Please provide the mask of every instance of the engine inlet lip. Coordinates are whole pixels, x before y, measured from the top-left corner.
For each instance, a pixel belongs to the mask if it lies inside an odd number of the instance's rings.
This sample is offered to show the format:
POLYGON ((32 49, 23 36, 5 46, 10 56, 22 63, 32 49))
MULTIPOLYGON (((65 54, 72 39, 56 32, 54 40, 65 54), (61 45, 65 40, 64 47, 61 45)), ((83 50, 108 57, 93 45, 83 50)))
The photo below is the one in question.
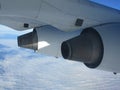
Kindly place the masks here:
POLYGON ((80 34, 82 34, 89 31, 90 29, 95 35, 96 33, 96 35, 99 40, 100 48, 100 50, 99 54, 100 54, 98 59, 95 61, 91 63, 84 63, 87 67, 92 68, 93 68, 93 69, 98 67, 101 63, 104 55, 104 46, 102 38, 98 31, 91 27, 89 28, 84 29, 82 33, 80 34))
POLYGON ((64 58, 65 59, 69 59, 71 56, 71 48, 70 44, 66 43, 68 42, 63 42, 61 46, 61 51, 62 55, 64 58))

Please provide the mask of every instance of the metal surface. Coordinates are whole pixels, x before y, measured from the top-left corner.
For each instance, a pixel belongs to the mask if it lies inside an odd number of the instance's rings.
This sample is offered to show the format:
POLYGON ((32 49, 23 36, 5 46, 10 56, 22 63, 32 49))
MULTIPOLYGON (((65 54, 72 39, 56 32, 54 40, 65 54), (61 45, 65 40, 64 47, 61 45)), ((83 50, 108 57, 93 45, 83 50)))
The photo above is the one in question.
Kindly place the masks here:
POLYGON ((80 61, 84 63, 85 63, 86 66, 90 68, 96 68, 100 64, 103 57, 103 50, 104 52, 102 40, 98 32, 92 28, 88 28, 84 30, 83 30, 80 35, 69 40, 63 42, 61 48, 62 54, 65 59, 73 60, 76 61, 80 61))
POLYGON ((18 46, 21 47, 30 49, 37 50, 38 48, 38 43, 37 45, 38 41, 37 33, 34 29, 34 31, 20 36, 18 38, 18 46))

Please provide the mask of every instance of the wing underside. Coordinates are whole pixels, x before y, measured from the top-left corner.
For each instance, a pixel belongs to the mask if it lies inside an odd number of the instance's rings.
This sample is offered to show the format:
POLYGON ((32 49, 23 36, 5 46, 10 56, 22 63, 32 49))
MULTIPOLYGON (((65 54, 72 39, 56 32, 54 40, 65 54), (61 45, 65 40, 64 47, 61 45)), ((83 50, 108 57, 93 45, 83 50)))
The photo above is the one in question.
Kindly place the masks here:
POLYGON ((5 1, 0 1, 1 6, 0 13, 0 24, 8 26, 16 30, 25 30, 33 28, 38 27, 45 25, 50 25, 55 27, 61 30, 66 31, 72 31, 85 28, 103 24, 112 23, 118 23, 120 20, 120 11, 107 7, 106 7, 90 1, 88 0, 48 0, 30 0, 32 1, 26 0, 24 3, 24 0, 17 2, 14 0, 13 0, 10 2, 3 0, 5 1))

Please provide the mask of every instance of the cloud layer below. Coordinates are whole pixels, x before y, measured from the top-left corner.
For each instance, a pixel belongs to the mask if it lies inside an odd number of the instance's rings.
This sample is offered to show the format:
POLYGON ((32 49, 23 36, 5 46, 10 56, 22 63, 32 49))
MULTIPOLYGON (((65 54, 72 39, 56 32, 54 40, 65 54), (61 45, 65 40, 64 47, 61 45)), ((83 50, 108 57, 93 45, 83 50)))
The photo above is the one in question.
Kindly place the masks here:
MULTIPOLYGON (((49 57, 39 54, 37 54, 29 50, 23 49, 17 47, 16 40, 12 38, 10 39, 7 38, 7 35, 6 38, 4 38, 0 39, 0 90, 119 90, 120 88, 119 86, 120 82, 120 75, 114 75, 110 72, 108 72, 93 70, 86 68, 82 63, 78 62, 68 61, 61 58, 57 59, 53 57, 49 57)), ((2 34, 4 37, 3 33, 2 34)))

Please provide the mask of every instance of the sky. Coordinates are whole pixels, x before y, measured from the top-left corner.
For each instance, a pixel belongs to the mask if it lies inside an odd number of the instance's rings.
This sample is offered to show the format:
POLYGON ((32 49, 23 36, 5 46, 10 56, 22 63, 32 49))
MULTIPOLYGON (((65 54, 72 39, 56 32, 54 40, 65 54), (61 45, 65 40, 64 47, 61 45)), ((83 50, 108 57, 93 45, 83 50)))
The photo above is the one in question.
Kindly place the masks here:
POLYGON ((120 0, 90 0, 104 5, 117 9, 119 9, 120 11, 120 0))
MULTIPOLYGON (((84 66, 82 63, 65 60, 61 58, 56 59, 56 58, 43 55, 35 53, 33 51, 25 49, 20 48, 17 46, 17 42, 16 40, 17 36, 25 33, 28 31, 23 32, 19 32, 7 27, 0 25, 0 90, 120 90, 120 74, 115 75, 111 72, 96 70, 92 70, 84 66)), ((104 4, 115 8, 120 9, 119 2, 120 4, 120 0, 93 0, 100 3, 104 3, 104 4)))

